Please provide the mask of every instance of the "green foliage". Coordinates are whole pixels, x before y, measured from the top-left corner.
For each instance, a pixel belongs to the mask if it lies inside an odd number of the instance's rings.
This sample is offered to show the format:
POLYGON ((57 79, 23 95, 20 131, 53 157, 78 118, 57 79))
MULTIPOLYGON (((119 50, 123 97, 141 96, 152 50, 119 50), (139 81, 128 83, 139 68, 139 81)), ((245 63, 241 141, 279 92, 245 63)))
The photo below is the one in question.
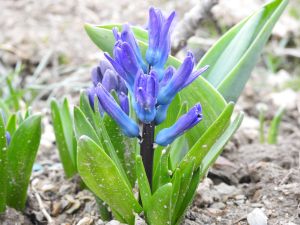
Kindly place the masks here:
POLYGON ((0 158, 1 162, 0 167, 0 179, 1 183, 0 188, 0 212, 5 211, 5 204, 18 210, 23 210, 25 206, 27 195, 27 190, 34 161, 35 160, 41 137, 41 115, 28 115, 28 117, 21 121, 15 122, 16 115, 14 114, 10 116, 9 121, 14 121, 7 125, 9 128, 11 139, 9 143, 7 143, 5 133, 9 130, 6 129, 2 115, 0 115, 0 158), (9 124, 14 124, 14 127, 9 124))

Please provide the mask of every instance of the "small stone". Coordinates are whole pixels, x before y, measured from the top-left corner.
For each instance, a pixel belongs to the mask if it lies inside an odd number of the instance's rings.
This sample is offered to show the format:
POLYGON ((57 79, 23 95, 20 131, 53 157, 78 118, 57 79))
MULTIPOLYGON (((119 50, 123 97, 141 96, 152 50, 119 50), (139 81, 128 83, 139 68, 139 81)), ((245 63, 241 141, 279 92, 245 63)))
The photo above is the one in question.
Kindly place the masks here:
POLYGON ((76 225, 89 225, 93 223, 93 219, 88 217, 85 217, 81 219, 76 225))
POLYGON ((236 186, 231 186, 224 183, 220 183, 219 185, 214 186, 214 187, 219 194, 223 200, 224 201, 225 201, 229 198, 233 198, 235 196, 240 194, 240 190, 235 187, 236 186))
POLYGON ((245 200, 246 198, 246 196, 244 195, 236 195, 235 198, 237 200, 245 200))
POLYGON ((121 225, 123 224, 116 220, 112 220, 107 223, 105 224, 108 225, 121 225))
POLYGON ((267 225, 268 218, 267 217, 264 212, 260 209, 259 208, 255 208, 252 212, 247 215, 247 220, 249 224, 250 225, 267 225))
POLYGON ((221 209, 222 210, 226 208, 226 205, 222 202, 217 202, 213 203, 210 207, 210 208, 221 209))
POLYGON ((63 209, 62 204, 61 202, 54 202, 52 208, 51 215, 55 217, 59 215, 62 210, 63 209))

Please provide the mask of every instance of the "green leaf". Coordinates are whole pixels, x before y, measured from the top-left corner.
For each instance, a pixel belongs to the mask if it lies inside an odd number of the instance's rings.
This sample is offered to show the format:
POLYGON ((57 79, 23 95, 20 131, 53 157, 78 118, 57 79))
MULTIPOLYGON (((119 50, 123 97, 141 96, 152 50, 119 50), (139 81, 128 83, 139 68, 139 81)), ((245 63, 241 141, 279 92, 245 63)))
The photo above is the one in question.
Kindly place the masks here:
POLYGON ((221 153, 223 149, 232 136, 236 131, 239 127, 243 119, 243 113, 240 113, 235 119, 226 129, 223 133, 214 144, 206 154, 201 163, 201 165, 200 167, 203 172, 203 174, 201 174, 201 177, 203 177, 210 166, 214 163, 217 158, 221 153))
POLYGON ((281 107, 276 113, 271 123, 271 125, 268 132, 268 143, 271 144, 277 144, 277 139, 279 127, 282 117, 284 113, 285 109, 284 107, 281 107))
POLYGON ((82 135, 83 135, 87 136, 97 143, 98 145, 102 146, 101 142, 98 136, 93 127, 87 118, 81 110, 81 108, 75 107, 74 108, 74 116, 75 132, 77 141, 82 135))
POLYGON ((187 191, 183 201, 182 202, 180 209, 177 214, 174 214, 173 216, 178 218, 174 224, 179 225, 181 222, 189 206, 192 202, 196 193, 197 188, 200 181, 200 169, 198 169, 194 174, 189 184, 189 186, 188 191, 187 191))
POLYGON ((11 134, 9 135, 14 135, 12 134, 16 131, 17 125, 17 118, 16 114, 12 114, 9 118, 6 126, 6 130, 11 134))
POLYGON ((203 159, 212 146, 213 146, 218 139, 223 134, 230 122, 230 119, 233 111, 234 105, 233 103, 229 103, 222 113, 217 119, 207 130, 200 138, 192 147, 186 155, 181 162, 179 166, 181 168, 185 168, 188 163, 192 160, 195 160, 195 168, 199 168, 200 165, 203 159))
POLYGON ((153 192, 154 192, 160 187, 167 183, 169 183, 171 179, 170 177, 168 164, 170 152, 170 147, 165 147, 161 152, 161 154, 159 158, 160 159, 155 171, 153 178, 153 182, 152 187, 153 192))
POLYGON ((6 208, 6 204, 7 186, 7 149, 6 134, 4 122, 2 116, 0 112, 0 213, 4 212, 6 208))
MULTIPOLYGON (((172 223, 173 225, 176 221, 176 217, 177 219, 179 215, 180 217, 180 212, 182 208, 182 205, 186 195, 188 194, 188 192, 193 175, 195 168, 195 160, 191 160, 183 170, 178 170, 176 171, 180 174, 177 175, 180 177, 180 187, 178 196, 175 207, 173 209, 172 223)), ((175 204, 175 203, 176 202, 172 203, 175 204)))
POLYGON ((275 0, 268 3, 255 13, 238 24, 228 31, 205 55, 198 64, 197 69, 205 65, 210 65, 210 69, 205 73, 203 75, 213 86, 217 88, 227 101, 236 101, 240 95, 249 77, 251 72, 257 61, 263 48, 269 37, 274 26, 288 3, 288 0, 275 0))
POLYGON ((36 156, 40 141, 41 135, 41 115, 33 115, 24 120, 20 125, 12 137, 8 150, 8 172, 9 178, 8 187, 7 204, 12 207, 18 210, 22 210, 24 209, 27 196, 27 190, 34 161, 36 156))
POLYGON ((96 144, 93 140, 86 136, 82 136, 79 140, 78 147, 78 170, 80 175, 85 183, 97 196, 108 204, 118 215, 122 216, 123 222, 127 222, 129 224, 134 224, 134 212, 139 213, 143 210, 135 198, 115 164, 99 145, 96 144))
POLYGON ((148 181, 144 166, 140 155, 139 154, 136 158, 136 171, 139 189, 140 196, 141 198, 144 211, 147 211, 151 203, 150 201, 152 195, 150 185, 148 181))
POLYGON ((164 225, 171 224, 171 213, 172 207, 171 203, 172 195, 172 183, 168 183, 158 189, 153 195, 151 199, 151 203, 148 210, 146 214, 149 225, 164 225))
POLYGON ((67 99, 64 100, 62 107, 60 107, 58 102, 54 98, 51 102, 51 113, 56 141, 57 146, 62 163, 65 173, 68 178, 73 176, 77 171, 76 166, 76 148, 76 141, 74 144, 74 137, 75 139, 73 128, 73 124, 71 116, 67 99))
POLYGON ((135 147, 137 140, 136 138, 129 138, 125 136, 115 121, 110 117, 106 115, 105 114, 104 121, 105 128, 106 130, 109 138, 119 159, 121 164, 125 171, 132 187, 134 184, 136 180, 136 174, 135 163, 136 151, 135 147))

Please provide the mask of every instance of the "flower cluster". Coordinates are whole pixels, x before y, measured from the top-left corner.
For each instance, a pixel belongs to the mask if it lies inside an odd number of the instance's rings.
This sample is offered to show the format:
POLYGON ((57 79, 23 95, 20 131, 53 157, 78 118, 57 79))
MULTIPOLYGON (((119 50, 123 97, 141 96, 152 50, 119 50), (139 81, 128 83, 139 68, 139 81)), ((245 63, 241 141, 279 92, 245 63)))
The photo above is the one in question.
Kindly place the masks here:
MULTIPOLYGON (((140 122, 146 124, 152 123, 156 125, 161 123, 165 120, 168 108, 177 93, 194 81, 197 77, 207 70, 208 66, 204 67, 197 71, 193 71, 195 63, 193 54, 189 52, 181 65, 177 70, 171 66, 164 68, 170 52, 170 40, 171 26, 175 16, 175 12, 173 12, 166 18, 159 9, 150 8, 149 13, 148 31, 149 37, 149 45, 144 59, 133 33, 129 25, 125 24, 121 32, 114 28, 113 33, 116 40, 113 52, 113 57, 105 53, 105 56, 108 61, 101 61, 99 65, 92 72, 92 78, 94 86, 88 90, 88 94, 91 106, 94 107, 94 100, 95 94, 98 98, 100 103, 100 112, 104 111, 115 120, 125 134, 130 137, 138 137, 140 134, 139 126, 134 120, 129 117, 129 97, 133 108, 140 122), (113 90, 116 94, 115 98, 110 94, 113 90)), ((177 122, 169 128, 165 128, 158 133, 155 142, 160 145, 166 146, 187 130, 191 128, 201 121, 202 117, 202 110, 199 102, 186 114, 179 118, 177 122)))

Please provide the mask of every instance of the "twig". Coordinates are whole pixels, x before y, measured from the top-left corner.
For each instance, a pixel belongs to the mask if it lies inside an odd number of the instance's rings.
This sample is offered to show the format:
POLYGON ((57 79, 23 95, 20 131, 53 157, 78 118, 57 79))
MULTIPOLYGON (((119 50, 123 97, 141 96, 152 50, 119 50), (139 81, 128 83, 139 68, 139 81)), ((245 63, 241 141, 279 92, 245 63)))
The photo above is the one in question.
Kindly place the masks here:
POLYGON ((210 11, 211 11, 212 7, 217 4, 219 0, 200 0, 198 4, 185 14, 184 18, 178 23, 174 30, 174 32, 172 36, 172 55, 174 55, 181 49, 186 46, 187 42, 188 39, 194 35, 196 30, 199 26, 199 25, 204 19, 208 18, 212 19, 212 15, 210 11))
POLYGON ((39 207, 41 211, 47 220, 49 225, 54 224, 52 219, 51 216, 50 216, 45 208, 41 198, 36 189, 32 186, 32 189, 34 193, 34 195, 38 202, 39 207))

